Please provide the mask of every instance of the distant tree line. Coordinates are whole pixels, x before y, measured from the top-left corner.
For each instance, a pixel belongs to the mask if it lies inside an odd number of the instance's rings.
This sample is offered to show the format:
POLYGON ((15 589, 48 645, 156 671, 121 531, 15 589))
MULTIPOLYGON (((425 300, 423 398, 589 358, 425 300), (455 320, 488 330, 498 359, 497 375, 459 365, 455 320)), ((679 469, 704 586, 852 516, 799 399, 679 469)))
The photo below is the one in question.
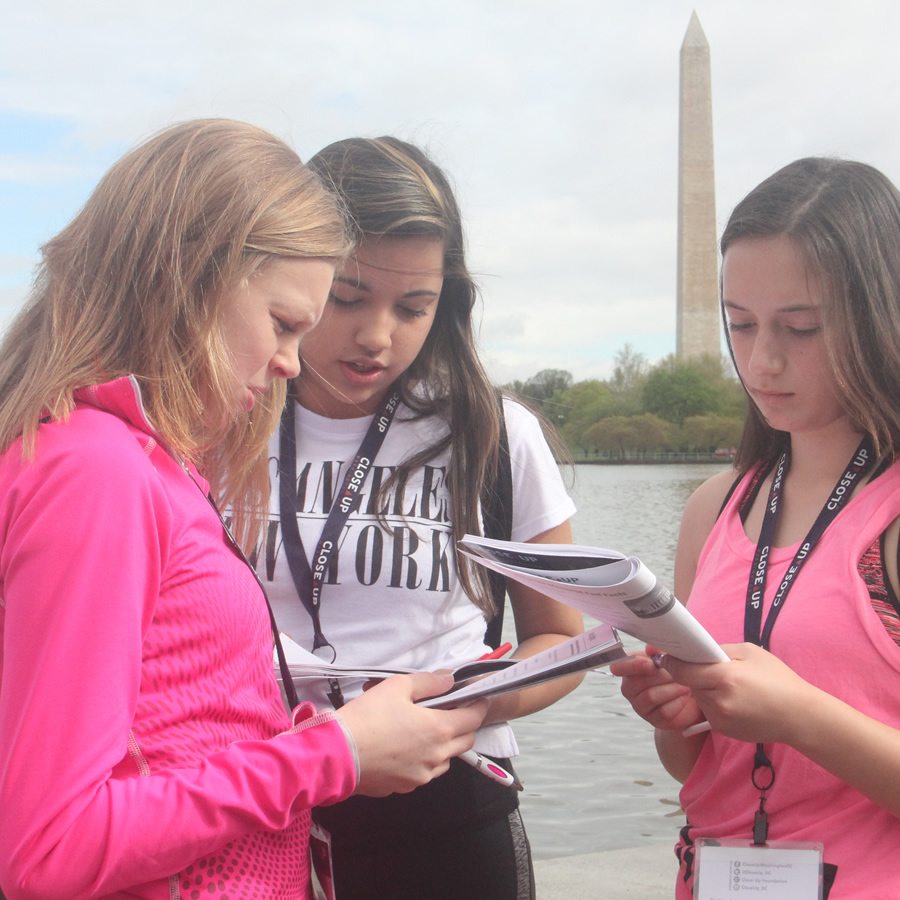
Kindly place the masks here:
POLYGON ((677 458, 689 455, 724 455, 737 444, 742 429, 746 405, 745 394, 727 362, 717 356, 682 362, 671 355, 652 366, 627 343, 616 355, 612 377, 575 382, 570 372, 558 369, 544 369, 525 381, 515 381, 505 386, 554 423, 576 459, 606 459, 613 461, 677 458))

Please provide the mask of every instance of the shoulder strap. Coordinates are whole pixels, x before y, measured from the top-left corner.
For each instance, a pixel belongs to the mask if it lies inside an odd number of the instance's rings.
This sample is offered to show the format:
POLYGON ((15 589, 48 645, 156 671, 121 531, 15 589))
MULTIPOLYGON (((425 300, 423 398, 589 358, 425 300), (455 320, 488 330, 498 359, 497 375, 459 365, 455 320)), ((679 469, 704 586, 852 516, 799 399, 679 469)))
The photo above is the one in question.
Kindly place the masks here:
POLYGON ((732 483, 728 489, 723 499, 716 517, 716 521, 721 516, 726 506, 730 500, 740 481, 743 475, 739 474, 732 483))
MULTIPOLYGON (((499 407, 500 427, 499 464, 496 479, 492 484, 486 484, 482 492, 481 500, 485 537, 506 540, 511 538, 513 508, 512 476, 508 437, 503 409, 503 396, 498 392, 497 399, 499 407)), ((506 579, 498 573, 488 570, 488 578, 496 612, 486 628, 485 641, 489 646, 496 649, 500 645, 506 597, 506 579)))

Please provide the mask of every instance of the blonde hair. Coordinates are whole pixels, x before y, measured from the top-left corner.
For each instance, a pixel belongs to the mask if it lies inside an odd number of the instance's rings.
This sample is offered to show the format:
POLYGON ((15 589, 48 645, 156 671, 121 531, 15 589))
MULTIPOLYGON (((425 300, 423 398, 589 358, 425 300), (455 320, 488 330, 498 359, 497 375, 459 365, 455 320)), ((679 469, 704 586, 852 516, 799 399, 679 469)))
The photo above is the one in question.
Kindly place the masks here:
POLYGON ((192 120, 167 128, 125 155, 109 170, 73 221, 42 248, 42 260, 31 296, 0 344, 0 452, 22 435, 24 454, 33 454, 40 417, 65 418, 73 411, 75 389, 130 374, 137 378, 148 417, 171 451, 196 462, 212 483, 215 499, 236 509, 236 530, 246 547, 252 542, 268 493, 265 447, 283 404, 284 386, 280 380, 250 415, 234 415, 232 362, 221 331, 221 299, 274 257, 343 259, 352 247, 346 223, 334 199, 287 145, 261 128, 229 119, 192 120))

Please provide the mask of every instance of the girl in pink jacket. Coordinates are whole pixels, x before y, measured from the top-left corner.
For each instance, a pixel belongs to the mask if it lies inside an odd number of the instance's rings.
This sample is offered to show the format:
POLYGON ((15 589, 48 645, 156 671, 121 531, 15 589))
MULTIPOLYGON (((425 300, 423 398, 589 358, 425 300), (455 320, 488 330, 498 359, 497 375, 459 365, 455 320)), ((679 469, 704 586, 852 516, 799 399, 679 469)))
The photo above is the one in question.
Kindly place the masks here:
POLYGON ((71 225, 47 244, 36 287, 0 347, 0 887, 7 898, 146 897, 309 897, 309 809, 360 793, 378 796, 411 789, 446 770, 449 758, 470 747, 485 706, 442 712, 417 708, 412 700, 449 688, 447 675, 392 678, 334 714, 304 704, 287 713, 273 675, 271 617, 264 594, 240 547, 253 545, 268 495, 265 449, 284 399, 283 380, 298 375, 298 341, 318 322, 336 265, 350 249, 345 223, 330 197, 287 146, 254 126, 222 120, 200 120, 169 128, 127 155, 110 170, 71 225), (218 516, 214 502, 236 508, 233 538, 218 516))

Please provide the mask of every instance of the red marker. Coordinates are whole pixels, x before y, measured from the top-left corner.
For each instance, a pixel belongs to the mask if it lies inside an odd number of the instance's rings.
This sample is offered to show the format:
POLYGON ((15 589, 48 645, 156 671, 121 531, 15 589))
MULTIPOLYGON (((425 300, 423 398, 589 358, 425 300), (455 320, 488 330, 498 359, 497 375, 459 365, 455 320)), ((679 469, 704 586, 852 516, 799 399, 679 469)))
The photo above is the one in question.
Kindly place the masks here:
POLYGON ((478 660, 483 660, 500 659, 512 650, 512 644, 508 642, 502 644, 497 648, 479 657, 478 660))

